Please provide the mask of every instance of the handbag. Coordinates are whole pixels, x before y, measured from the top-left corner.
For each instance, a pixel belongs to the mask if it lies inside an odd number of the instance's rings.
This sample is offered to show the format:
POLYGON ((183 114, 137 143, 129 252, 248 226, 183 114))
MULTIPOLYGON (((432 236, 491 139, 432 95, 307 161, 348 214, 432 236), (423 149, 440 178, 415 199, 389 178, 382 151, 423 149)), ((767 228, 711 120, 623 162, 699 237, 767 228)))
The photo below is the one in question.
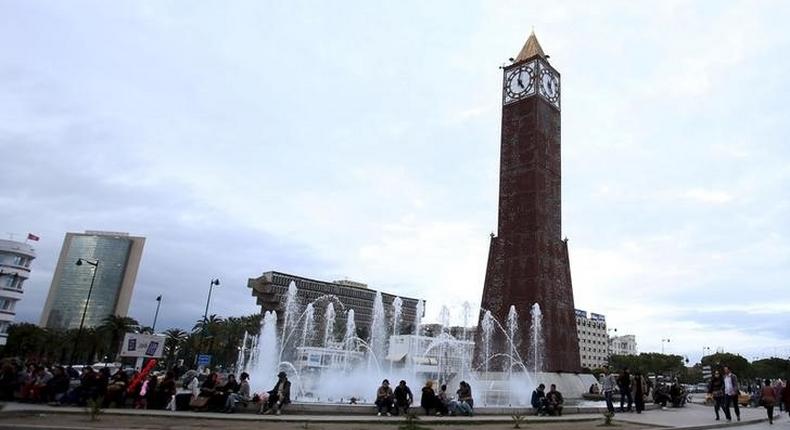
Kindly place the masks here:
POLYGON ((206 397, 199 396, 191 400, 189 406, 196 409, 204 408, 208 402, 209 398, 207 397, 206 397))

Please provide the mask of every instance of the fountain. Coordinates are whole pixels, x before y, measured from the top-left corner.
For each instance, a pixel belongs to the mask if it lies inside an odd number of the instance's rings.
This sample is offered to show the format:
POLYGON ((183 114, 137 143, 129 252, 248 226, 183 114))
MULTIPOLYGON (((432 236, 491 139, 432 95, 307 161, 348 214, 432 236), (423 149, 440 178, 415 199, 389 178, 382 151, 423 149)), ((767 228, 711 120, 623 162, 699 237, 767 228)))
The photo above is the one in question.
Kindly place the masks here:
POLYGON ((400 297, 396 297, 393 301, 392 308, 393 309, 392 313, 393 317, 392 318, 392 335, 400 335, 400 328, 402 313, 402 300, 400 297))
POLYGON ((542 313, 539 304, 536 303, 532 305, 530 312, 531 316, 531 336, 529 352, 533 373, 537 374, 543 370, 543 359, 544 341, 542 327, 542 313))
POLYGON ((327 347, 334 341, 334 330, 335 320, 336 316, 333 303, 328 303, 325 313, 324 328, 324 332, 322 346, 327 347))
POLYGON ((299 402, 337 402, 354 397, 359 402, 372 403, 376 388, 382 379, 407 380, 415 392, 426 378, 447 384, 452 393, 462 379, 473 385, 477 406, 482 407, 492 406, 515 407, 528 405, 530 394, 537 382, 556 383, 568 398, 580 397, 591 381, 542 372, 544 340, 542 322, 543 317, 539 304, 533 305, 523 333, 515 306, 510 306, 504 326, 487 310, 482 310, 479 356, 473 367, 474 341, 471 329, 473 310, 469 303, 463 303, 459 317, 465 327, 459 332, 449 330, 454 314, 448 306, 442 306, 438 318, 441 327, 432 337, 424 336, 419 326, 422 321, 424 301, 417 301, 415 323, 410 333, 402 334, 404 302, 396 296, 387 313, 381 293, 375 293, 369 336, 365 339, 359 338, 354 309, 348 309, 333 295, 322 296, 302 307, 298 302, 298 291, 292 283, 283 299, 283 312, 279 327, 276 311, 264 312, 259 337, 246 335, 242 340, 236 367, 250 373, 252 390, 259 393, 268 389, 275 383, 277 371, 285 371, 292 382, 292 400, 299 402), (338 308, 342 308, 345 324, 342 341, 336 338, 335 330, 338 308), (528 357, 520 357, 518 345, 522 340, 529 345, 528 357), (322 315, 317 315, 317 302, 329 301, 322 315), (316 333, 318 327, 323 328, 323 336, 316 333))
POLYGON ((313 303, 309 303, 305 310, 305 320, 304 320, 302 333, 300 345, 302 347, 309 346, 309 343, 311 343, 314 335, 315 326, 314 321, 314 313, 315 311, 313 303))
POLYGON ((369 361, 375 361, 377 367, 381 365, 379 361, 385 354, 385 350, 387 334, 386 328, 385 315, 382 296, 380 292, 377 291, 374 299, 372 319, 370 329, 370 335, 368 343, 372 354, 368 357, 369 361))

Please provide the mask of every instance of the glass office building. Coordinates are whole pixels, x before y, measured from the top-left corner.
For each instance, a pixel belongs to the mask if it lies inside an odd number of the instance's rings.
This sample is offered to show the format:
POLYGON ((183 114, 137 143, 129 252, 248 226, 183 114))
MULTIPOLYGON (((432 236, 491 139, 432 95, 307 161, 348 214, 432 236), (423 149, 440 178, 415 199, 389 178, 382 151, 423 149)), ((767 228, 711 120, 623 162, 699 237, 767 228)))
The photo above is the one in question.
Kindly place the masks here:
POLYGON ((100 325, 108 315, 127 316, 128 310, 145 239, 141 237, 133 237, 125 233, 88 231, 84 233, 67 233, 55 272, 41 320, 41 325, 50 328, 66 329, 79 327, 84 313, 84 327, 94 327, 100 325), (81 259, 85 260, 79 265, 75 264, 81 259))

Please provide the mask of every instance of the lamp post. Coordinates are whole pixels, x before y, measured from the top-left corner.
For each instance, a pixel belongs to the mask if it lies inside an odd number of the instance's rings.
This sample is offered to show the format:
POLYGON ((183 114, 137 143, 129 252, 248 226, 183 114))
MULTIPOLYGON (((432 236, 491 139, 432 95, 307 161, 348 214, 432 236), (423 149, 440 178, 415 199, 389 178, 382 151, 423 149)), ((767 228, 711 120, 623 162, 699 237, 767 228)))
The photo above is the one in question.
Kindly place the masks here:
POLYGON ((206 306, 203 319, 204 321, 204 325, 207 321, 207 317, 213 286, 217 285, 218 287, 220 284, 220 280, 218 279, 212 279, 210 283, 209 293, 208 294, 206 306))
POLYGON ((607 331, 607 351, 609 356, 613 355, 612 354, 612 350, 613 338, 610 334, 612 332, 617 333, 617 328, 608 328, 607 331))
MULTIPOLYGON (((203 342, 205 337, 205 333, 207 326, 208 319, 207 319, 210 301, 213 288, 215 285, 218 286, 220 285, 220 280, 217 278, 211 280, 210 285, 209 291, 207 299, 206 306, 204 313, 203 322, 204 324, 201 331, 201 340, 200 344, 202 350, 203 342)), ((197 355, 196 358, 197 361, 197 355)))
POLYGON ((670 339, 669 338, 663 339, 663 338, 661 339, 662 345, 662 354, 664 354, 664 343, 669 343, 670 341, 670 339))
POLYGON ((83 330, 86 314, 95 280, 99 265, 99 261, 97 258, 93 261, 81 258, 79 258, 75 264, 80 267, 84 262, 92 266, 93 266, 93 272, 87 296, 83 310, 79 328, 74 344, 74 347, 71 355, 70 364, 73 365, 83 330))
POLYGON ((152 326, 152 333, 150 334, 155 334, 155 329, 159 311, 162 299, 162 295, 160 295, 156 298, 157 304, 156 310, 152 326))
POLYGON ((702 359, 707 355, 709 355, 711 348, 707 346, 704 346, 703 349, 703 353, 702 357, 700 361, 702 364, 702 359))

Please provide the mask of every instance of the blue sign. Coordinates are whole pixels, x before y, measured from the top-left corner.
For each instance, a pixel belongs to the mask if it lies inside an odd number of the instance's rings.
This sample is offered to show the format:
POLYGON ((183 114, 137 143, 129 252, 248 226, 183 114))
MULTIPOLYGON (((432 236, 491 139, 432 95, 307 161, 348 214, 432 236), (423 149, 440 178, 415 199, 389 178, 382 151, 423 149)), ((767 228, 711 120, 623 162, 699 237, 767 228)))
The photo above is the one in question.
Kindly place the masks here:
POLYGON ((206 367, 210 365, 211 359, 211 355, 205 354, 199 354, 197 358, 197 365, 200 367, 206 367))

